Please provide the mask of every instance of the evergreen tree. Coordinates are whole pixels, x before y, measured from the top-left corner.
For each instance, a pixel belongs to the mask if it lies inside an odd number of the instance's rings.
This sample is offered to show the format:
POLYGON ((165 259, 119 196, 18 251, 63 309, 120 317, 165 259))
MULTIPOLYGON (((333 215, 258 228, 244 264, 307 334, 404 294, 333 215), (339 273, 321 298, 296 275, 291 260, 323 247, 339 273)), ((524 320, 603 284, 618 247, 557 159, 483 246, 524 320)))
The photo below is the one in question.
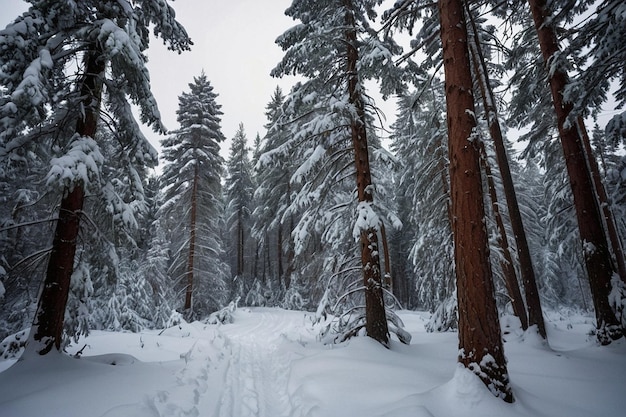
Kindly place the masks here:
MULTIPOLYGON (((337 186, 350 174, 356 182, 356 220, 352 229, 354 238, 359 242, 360 267, 365 295, 365 311, 350 334, 354 334, 363 328, 368 335, 386 346, 388 342, 388 332, 383 296, 383 278, 381 270, 379 239, 382 213, 376 208, 374 194, 377 186, 372 181, 371 159, 368 146, 368 128, 372 126, 366 115, 366 109, 371 109, 371 100, 366 96, 362 81, 373 78, 384 78, 383 94, 395 93, 401 89, 399 71, 392 63, 393 54, 399 49, 388 37, 381 41, 370 24, 379 1, 327 0, 313 3, 299 0, 295 0, 285 13, 301 22, 280 36, 277 41, 286 52, 282 61, 273 71, 273 75, 296 73, 306 77, 307 81, 295 86, 285 106, 308 113, 292 114, 299 123, 292 123, 293 137, 275 153, 302 150, 304 163, 294 174, 293 180, 302 184, 295 203, 307 208, 294 232, 304 237, 310 233, 306 226, 315 224, 315 216, 337 216, 332 212, 322 210, 325 204, 332 203, 335 211, 349 206, 345 199, 335 200, 343 189, 337 186), (347 154, 352 154, 350 165, 345 165, 347 154)), ((334 225, 346 226, 333 220, 334 225)), ((327 235, 334 227, 323 232, 327 235)), ((391 224, 398 224, 393 217, 391 224)))
POLYGON ((249 267, 252 263, 250 257, 251 242, 250 229, 254 187, 252 180, 252 166, 248 155, 249 150, 243 124, 241 123, 231 143, 229 158, 227 162, 227 176, 225 182, 226 214, 226 225, 230 246, 230 267, 234 280, 248 281, 251 272, 249 267))
POLYGON ((415 307, 427 309, 434 313, 428 326, 429 330, 445 330, 457 327, 456 297, 454 287, 454 260, 451 228, 449 182, 447 155, 447 138, 445 130, 443 83, 434 79, 430 88, 402 97, 399 103, 398 116, 393 126, 392 149, 398 159, 397 186, 400 207, 405 208, 400 212, 403 225, 402 235, 406 242, 406 257, 410 264, 409 273, 412 277, 410 291, 416 291, 415 307))
POLYGON ((454 244, 457 291, 459 314, 459 362, 478 376, 494 395, 508 402, 513 401, 507 370, 494 295, 493 279, 489 261, 489 249, 482 195, 482 182, 480 172, 478 143, 480 139, 475 132, 476 124, 472 91, 472 81, 469 57, 467 29, 461 0, 439 0, 439 6, 446 90, 447 119, 449 143, 451 212, 454 244))
MULTIPOLYGON (((509 246, 503 219, 497 204, 497 192, 491 183, 495 182, 489 172, 487 175, 492 203, 493 211, 497 226, 499 248, 503 255, 505 261, 500 263, 509 296, 512 302, 515 314, 519 317, 524 331, 529 326, 536 326, 538 332, 545 340, 546 334, 542 311, 533 264, 520 211, 516 192, 513 183, 503 131, 501 127, 497 99, 494 93, 493 84, 487 62, 489 50, 482 46, 489 44, 480 37, 487 31, 481 28, 482 22, 477 16, 480 12, 466 5, 466 11, 469 21, 470 38, 469 43, 470 53, 476 80, 482 101, 488 131, 491 138, 504 193, 518 257, 520 276, 524 285, 526 300, 526 307, 522 299, 512 259, 508 247, 509 246)), ((490 170, 491 162, 487 160, 486 152, 484 152, 483 163, 485 171, 490 170)))
POLYGON ((221 180, 224 162, 219 153, 219 143, 225 139, 220 128, 221 106, 216 103, 217 95, 203 72, 189 84, 190 91, 180 94, 177 117, 180 127, 162 142, 165 164, 161 178, 163 189, 163 203, 159 215, 166 228, 171 244, 171 252, 169 274, 176 288, 182 289, 185 295, 182 309, 188 318, 206 315, 224 306, 229 292, 229 269, 224 260, 224 247, 221 239, 223 204, 221 180))
POLYGON ((152 327, 158 328, 166 326, 167 322, 171 315, 176 301, 176 295, 167 274, 168 266, 170 262, 169 246, 161 222, 156 219, 150 229, 152 237, 148 249, 142 262, 139 267, 138 275, 144 278, 147 282, 151 290, 148 295, 147 300, 144 300, 145 304, 152 306, 151 313, 149 316, 152 327))
MULTIPOLYGON (((151 93, 144 51, 148 48, 150 26, 174 51, 188 50, 191 43, 183 28, 174 18, 173 8, 161 1, 145 0, 137 2, 59 1, 34 2, 30 9, 0 33, 0 83, 5 89, 0 100, 0 118, 2 125, 0 136, 0 158, 9 158, 29 150, 51 165, 45 183, 62 197, 45 279, 29 342, 30 350, 42 354, 61 347, 65 311, 73 273, 79 232, 86 193, 105 194, 100 185, 101 169, 108 164, 96 137, 101 111, 106 109, 111 117, 109 123, 114 129, 118 145, 126 157, 130 173, 156 162, 156 153, 141 134, 130 110, 129 100, 138 105, 142 122, 152 125, 157 131, 163 131, 155 101, 151 93)), ((141 192, 139 187, 134 196, 139 196, 141 192)))
POLYGON ((16 333, 31 325, 42 276, 45 270, 47 256, 50 244, 49 239, 42 238, 42 234, 50 235, 53 231, 55 214, 49 211, 55 204, 56 200, 46 189, 41 180, 47 167, 41 159, 32 160, 23 157, 7 159, 1 158, 0 177, 0 290, 0 338, 16 333))
MULTIPOLYGON (((270 285, 276 286, 281 298, 290 286, 293 279, 291 275, 295 271, 294 256, 294 241, 291 235, 299 215, 299 210, 289 210, 292 200, 293 187, 290 182, 291 177, 299 165, 300 160, 293 155, 275 154, 288 140, 290 136, 289 128, 281 124, 282 108, 285 98, 281 89, 277 86, 266 108, 267 133, 260 148, 256 169, 257 187, 255 191, 255 203, 253 234, 260 245, 259 249, 268 254, 267 262, 263 262, 263 270, 275 271, 269 274, 270 285)), ((296 282, 297 287, 301 283, 296 282)))
POLYGON ((623 337, 623 329, 610 306, 609 297, 612 277, 615 271, 611 258, 597 196, 594 187, 582 138, 576 122, 576 113, 572 114, 574 106, 568 97, 564 97, 569 81, 566 62, 560 53, 555 24, 549 4, 544 0, 528 0, 544 62, 550 67, 546 69, 556 116, 558 129, 565 160, 568 176, 572 191, 583 256, 593 297, 597 323, 597 339, 602 345, 610 344, 612 340, 623 337))

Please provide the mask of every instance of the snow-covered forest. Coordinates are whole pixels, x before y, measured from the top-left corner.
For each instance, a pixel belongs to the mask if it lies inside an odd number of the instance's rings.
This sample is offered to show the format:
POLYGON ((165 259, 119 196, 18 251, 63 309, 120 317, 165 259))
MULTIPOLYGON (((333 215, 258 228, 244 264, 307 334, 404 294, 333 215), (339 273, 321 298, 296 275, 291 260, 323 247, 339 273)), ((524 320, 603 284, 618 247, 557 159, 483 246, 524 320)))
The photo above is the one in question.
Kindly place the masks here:
POLYGON ((30 6, 0 33, 0 415, 214 416, 618 416, 626 408, 626 111, 626 5, 620 0, 426 1, 418 0, 294 0, 285 13, 294 25, 275 37, 284 55, 271 72, 272 77, 297 76, 291 89, 277 88, 258 112, 265 115, 264 132, 249 132, 242 122, 233 137, 223 135, 220 96, 202 67, 177 97, 176 129, 165 129, 147 66, 149 47, 163 42, 173 55, 201 53, 175 14, 176 3, 165 0, 29 0, 30 6), (393 125, 386 129, 379 97, 397 99, 393 125), (145 125, 161 136, 158 152, 140 128, 145 125))

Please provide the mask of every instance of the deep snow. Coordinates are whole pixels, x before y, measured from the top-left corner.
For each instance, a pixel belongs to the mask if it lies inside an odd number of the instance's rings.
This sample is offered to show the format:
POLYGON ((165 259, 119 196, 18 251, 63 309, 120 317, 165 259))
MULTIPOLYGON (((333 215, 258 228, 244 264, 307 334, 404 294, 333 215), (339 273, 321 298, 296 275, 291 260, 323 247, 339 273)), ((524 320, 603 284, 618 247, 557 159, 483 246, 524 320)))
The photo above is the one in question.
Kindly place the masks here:
POLYGON ((127 333, 96 332, 67 351, 72 355, 86 345, 80 360, 60 354, 0 363, 0 417, 165 416, 241 417, 248 416, 283 417, 471 417, 519 417, 523 416, 612 417, 623 416, 626 409, 626 343, 620 342, 601 348, 588 333, 592 326, 592 319, 578 315, 551 314, 547 322, 550 346, 546 346, 530 333, 521 334, 514 318, 504 318, 505 348, 516 402, 511 405, 494 398, 474 375, 456 364, 457 338, 456 333, 426 333, 423 326, 429 316, 425 313, 404 311, 399 313, 413 337, 410 347, 394 342, 388 351, 369 338, 361 337, 339 345, 324 345, 317 341, 311 314, 267 308, 241 308, 234 312, 234 323, 223 325, 186 323, 161 331, 147 331, 139 334, 127 333))

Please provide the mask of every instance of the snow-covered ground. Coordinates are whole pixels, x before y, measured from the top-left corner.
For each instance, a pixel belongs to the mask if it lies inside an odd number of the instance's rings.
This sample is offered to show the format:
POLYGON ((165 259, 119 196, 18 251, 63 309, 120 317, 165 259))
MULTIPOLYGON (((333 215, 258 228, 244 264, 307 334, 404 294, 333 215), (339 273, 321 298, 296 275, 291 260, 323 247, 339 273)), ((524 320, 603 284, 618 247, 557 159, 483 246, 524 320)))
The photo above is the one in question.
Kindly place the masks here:
POLYGON ((277 417, 456 417, 519 417, 524 416, 603 417, 626 415, 626 343, 620 342, 607 347, 598 347, 587 334, 592 327, 591 318, 551 314, 547 323, 551 347, 541 344, 536 338, 523 335, 516 328, 514 319, 503 320, 509 369, 516 402, 511 405, 494 398, 474 375, 456 365, 457 337, 455 333, 425 333, 426 313, 404 312, 399 313, 413 337, 410 347, 395 341, 389 351, 364 336, 343 344, 330 346, 318 342, 308 313, 265 308, 240 308, 234 314, 234 324, 210 325, 197 322, 139 334, 96 332, 68 350, 73 354, 85 346, 81 359, 59 354, 0 363, 0 417, 83 417, 87 416, 128 417, 168 416, 237 417, 254 416, 277 417))

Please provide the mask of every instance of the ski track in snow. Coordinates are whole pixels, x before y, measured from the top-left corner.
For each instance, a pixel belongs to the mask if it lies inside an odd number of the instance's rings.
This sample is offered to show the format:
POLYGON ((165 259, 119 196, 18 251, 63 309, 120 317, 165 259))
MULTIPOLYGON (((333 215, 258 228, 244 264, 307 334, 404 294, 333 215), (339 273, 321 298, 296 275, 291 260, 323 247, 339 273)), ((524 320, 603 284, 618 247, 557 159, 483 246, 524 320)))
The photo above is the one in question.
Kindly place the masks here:
POLYGON ((171 390, 158 392, 156 397, 148 401, 148 406, 160 417, 198 417, 205 414, 201 408, 201 399, 209 389, 209 378, 211 373, 218 369, 214 362, 216 358, 212 358, 213 346, 216 342, 199 339, 185 355, 181 355, 181 359, 185 360, 185 367, 177 372, 176 379, 178 385, 171 390))
POLYGON ((293 415, 287 389, 289 374, 289 357, 279 357, 278 345, 281 339, 283 330, 290 325, 285 319, 285 315, 275 315, 268 311, 262 311, 258 322, 232 329, 225 325, 221 330, 231 348, 231 355, 225 377, 224 388, 218 403, 216 417, 287 417, 293 415))
MULTIPOLYGON (((214 340, 198 339, 187 353, 180 357, 185 360, 185 367, 176 373, 177 385, 168 390, 161 391, 146 401, 146 405, 157 417, 296 417, 300 415, 293 410, 288 391, 289 370, 291 359, 288 352, 281 352, 279 346, 284 340, 283 332, 295 325, 293 316, 273 313, 270 309, 258 309, 252 314, 246 309, 240 309, 237 326, 224 325, 219 327, 214 340)), ((303 316, 296 316, 301 320, 303 316)))

